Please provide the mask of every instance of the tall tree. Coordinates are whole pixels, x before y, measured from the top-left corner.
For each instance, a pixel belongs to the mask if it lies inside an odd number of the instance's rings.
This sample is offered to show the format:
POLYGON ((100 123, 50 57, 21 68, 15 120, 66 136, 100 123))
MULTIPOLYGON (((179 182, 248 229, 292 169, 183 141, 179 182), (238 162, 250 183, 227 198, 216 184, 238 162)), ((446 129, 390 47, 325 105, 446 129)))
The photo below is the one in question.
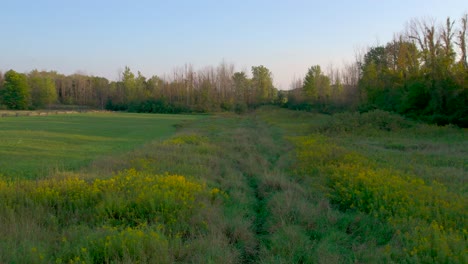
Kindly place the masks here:
POLYGON ((238 103, 241 102, 245 103, 249 105, 251 104, 251 93, 249 80, 245 72, 237 72, 233 74, 232 78, 235 92, 236 96, 236 100, 238 103))
POLYGON ((316 65, 310 67, 304 79, 303 90, 307 98, 313 103, 317 101, 321 102, 325 102, 329 97, 331 93, 330 82, 329 77, 325 76, 322 71, 320 65, 316 65))
POLYGON ((29 73, 29 82, 31 89, 31 94, 32 98, 31 103, 34 108, 42 108, 55 102, 56 102, 57 98, 55 83, 54 79, 48 76, 47 72, 39 72, 35 70, 29 73))
POLYGON ((366 100, 365 104, 369 107, 379 107, 384 109, 393 111, 397 108, 396 101, 398 101, 398 93, 401 86, 401 75, 397 73, 398 71, 398 65, 399 45, 395 41, 385 46, 371 47, 365 55, 361 70, 362 74, 359 84, 362 94, 365 94, 366 100))
POLYGON ((164 96, 163 90, 164 86, 164 80, 159 77, 160 76, 154 75, 152 77, 147 80, 147 89, 149 94, 149 98, 154 99, 159 98, 163 98, 164 96))
POLYGON ((460 21, 460 29, 457 35, 457 42, 456 42, 459 47, 461 55, 460 58, 460 63, 463 67, 464 69, 468 69, 467 50, 467 44, 468 24, 468 13, 465 13, 462 17, 460 21))
POLYGON ((149 94, 147 90, 147 82, 146 77, 142 75, 140 71, 137 72, 137 76, 135 79, 135 88, 134 94, 135 92, 134 99, 139 102, 140 102, 148 98, 149 94))
POLYGON ((269 69, 262 65, 258 66, 252 66, 252 87, 254 90, 256 102, 254 103, 265 103, 272 102, 274 95, 274 87, 273 85, 272 74, 269 69))
POLYGON ((455 34, 454 30, 454 26, 455 22, 450 20, 450 18, 446 18, 446 23, 443 29, 441 35, 442 43, 442 56, 444 60, 444 64, 446 64, 446 66, 450 66, 454 64, 455 60, 456 54, 453 47, 453 38, 455 34))
POLYGON ((2 92, 2 100, 5 105, 10 109, 21 110, 27 109, 30 104, 30 89, 28 84, 27 77, 23 74, 18 73, 13 70, 9 70, 9 71, 5 73, 5 77, 4 86, 2 92))
POLYGON ((137 91, 135 76, 128 66, 125 66, 125 68, 123 72, 122 71, 121 81, 124 91, 124 101, 128 102, 132 102, 136 100, 137 98, 137 91))
POLYGON ((95 99, 93 103, 93 105, 101 109, 104 109, 106 103, 110 95, 109 82, 106 78, 100 77, 92 77, 92 83, 93 91, 95 95, 95 99))

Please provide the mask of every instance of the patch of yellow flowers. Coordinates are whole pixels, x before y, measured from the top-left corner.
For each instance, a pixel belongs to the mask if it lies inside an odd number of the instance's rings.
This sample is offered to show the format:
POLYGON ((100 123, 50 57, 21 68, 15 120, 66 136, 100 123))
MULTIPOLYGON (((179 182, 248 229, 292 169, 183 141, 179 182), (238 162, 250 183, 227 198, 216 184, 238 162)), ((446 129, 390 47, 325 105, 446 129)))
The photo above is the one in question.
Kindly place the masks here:
POLYGON ((167 140, 162 143, 165 145, 181 145, 188 144, 195 145, 199 145, 207 140, 203 137, 195 134, 189 134, 187 135, 180 135, 167 140))
POLYGON ((340 206, 343 210, 356 209, 382 219, 386 221, 396 229, 404 248, 404 253, 394 257, 398 259, 405 258, 410 261, 421 262, 468 263, 468 234, 467 230, 468 202, 463 196, 449 192, 443 185, 436 182, 429 184, 413 175, 408 175, 396 170, 382 168, 363 156, 349 151, 331 142, 325 137, 318 135, 311 136, 291 138, 297 148, 297 162, 296 173, 303 176, 310 175, 326 175, 331 200, 340 206))
POLYGON ((168 240, 184 239, 207 229, 204 217, 197 217, 205 208, 225 194, 216 188, 210 189, 202 182, 179 175, 166 174, 158 175, 130 169, 121 172, 110 178, 87 181, 73 174, 60 178, 53 178, 35 181, 0 181, 0 213, 10 212, 15 208, 26 206, 40 207, 57 220, 59 230, 72 228, 76 223, 85 224, 90 234, 83 242, 77 243, 63 238, 62 242, 65 248, 77 248, 73 254, 55 257, 56 263, 103 263, 118 259, 144 262, 148 259, 139 259, 139 256, 146 256, 161 263, 169 262, 167 256, 168 240))

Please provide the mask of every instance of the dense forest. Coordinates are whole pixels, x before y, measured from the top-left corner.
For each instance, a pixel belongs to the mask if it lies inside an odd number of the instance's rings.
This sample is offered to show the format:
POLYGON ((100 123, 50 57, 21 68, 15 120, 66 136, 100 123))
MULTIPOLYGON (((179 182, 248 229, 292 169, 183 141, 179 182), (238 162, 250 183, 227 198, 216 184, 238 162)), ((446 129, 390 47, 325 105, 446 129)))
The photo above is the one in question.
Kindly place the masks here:
POLYGON ((399 113, 412 118, 443 125, 450 123, 468 128, 468 82, 467 41, 468 13, 457 20, 449 18, 441 24, 428 20, 413 20, 408 23, 404 31, 395 35, 394 39, 384 45, 376 45, 356 54, 356 60, 338 69, 330 67, 324 72, 319 65, 311 66, 303 79, 294 80, 289 91, 278 91, 273 84, 273 73, 263 65, 251 67, 251 73, 235 71, 235 66, 224 61, 215 67, 211 66, 196 70, 190 65, 175 69, 171 75, 146 77, 139 72, 135 74, 129 67, 125 68, 116 82, 102 77, 90 76, 82 74, 64 75, 54 71, 42 71, 34 70, 25 74, 10 70, 0 76, 0 109, 40 109, 60 106, 75 105, 101 109, 136 112, 170 113, 189 112, 230 111, 242 112, 259 105, 276 103, 292 109, 313 110, 327 113, 349 110, 363 112, 378 109, 399 113))

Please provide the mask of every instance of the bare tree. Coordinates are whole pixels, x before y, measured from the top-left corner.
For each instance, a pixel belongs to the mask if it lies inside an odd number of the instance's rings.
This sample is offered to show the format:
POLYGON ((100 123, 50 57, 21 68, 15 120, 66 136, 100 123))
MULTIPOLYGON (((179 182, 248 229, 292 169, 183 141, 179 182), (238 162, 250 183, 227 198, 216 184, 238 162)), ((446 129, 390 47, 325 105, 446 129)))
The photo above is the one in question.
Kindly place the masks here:
POLYGON ((217 79, 217 83, 216 86, 219 93, 219 96, 221 100, 221 102, 232 101, 233 101, 233 89, 232 76, 234 73, 234 66, 233 64, 229 64, 224 60, 222 60, 222 61, 218 66, 216 70, 217 79))
POLYGON ((408 38, 412 40, 419 46, 420 50, 426 50, 427 48, 427 44, 426 39, 424 35, 425 29, 424 22, 418 19, 411 19, 407 26, 407 33, 408 38))
POLYGON ((298 77, 294 76, 293 79, 290 84, 290 90, 292 90, 299 89, 303 87, 303 77, 298 77))
POLYGON ((443 46, 444 54, 446 58, 450 59, 450 61, 451 61, 455 59, 455 53, 453 49, 452 40, 454 36, 455 33, 453 31, 455 22, 450 20, 449 16, 446 20, 446 23, 444 27, 442 27, 441 32, 441 38, 444 45, 443 46))
POLYGON ((465 13, 462 17, 460 21, 461 27, 459 31, 457 36, 457 40, 456 44, 459 46, 461 54, 460 63, 463 65, 464 69, 468 69, 467 54, 467 41, 468 17, 468 13, 465 13))
POLYGON ((292 80, 290 85, 290 89, 288 92, 288 101, 292 103, 294 105, 305 101, 304 92, 303 94, 302 88, 304 84, 303 83, 304 78, 302 77, 298 77, 294 76, 292 80))

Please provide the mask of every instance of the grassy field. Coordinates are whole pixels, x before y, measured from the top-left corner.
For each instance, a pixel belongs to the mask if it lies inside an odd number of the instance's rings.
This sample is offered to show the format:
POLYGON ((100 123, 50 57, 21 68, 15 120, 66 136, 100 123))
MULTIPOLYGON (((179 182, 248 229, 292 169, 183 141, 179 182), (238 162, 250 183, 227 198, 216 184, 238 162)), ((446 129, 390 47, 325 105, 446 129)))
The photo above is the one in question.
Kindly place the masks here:
MULTIPOLYGON (((100 138, 94 144, 122 147, 90 156, 86 148, 79 151, 90 158, 71 170, 61 169, 41 180, 0 180, 0 263, 301 263, 467 263, 467 186, 468 142, 465 131, 454 127, 437 127, 418 124, 384 112, 373 112, 365 114, 341 114, 332 116, 290 111, 273 107, 260 109, 246 115, 216 114, 205 118, 167 115, 81 115, 55 118, 77 118, 86 125, 80 135, 100 138), (132 122, 140 131, 121 126, 132 122), (152 127, 156 124, 164 124, 164 130, 152 127), (102 120, 92 126, 90 120, 102 120), (123 130, 110 132, 109 127, 123 130)), ((40 120, 30 118, 18 130, 32 130, 40 120)), ((68 126, 61 135, 78 134, 68 126)), ((62 126, 58 123, 53 126, 58 134, 62 126)), ((29 153, 18 145, 17 150, 25 155, 29 153)), ((22 140, 37 138, 31 133, 22 140)), ((32 172, 37 168, 25 166, 32 172)), ((80 128, 79 120, 73 127, 80 128)))
POLYGON ((201 119, 201 116, 176 115, 156 115, 134 114, 102 113, 85 113, 83 114, 66 114, 43 116, 28 116, 0 118, 0 172, 4 177, 25 178, 31 179, 46 176, 56 171, 75 170, 86 165, 100 157, 123 153, 154 139, 169 137, 175 130, 174 125, 184 121, 201 119))

